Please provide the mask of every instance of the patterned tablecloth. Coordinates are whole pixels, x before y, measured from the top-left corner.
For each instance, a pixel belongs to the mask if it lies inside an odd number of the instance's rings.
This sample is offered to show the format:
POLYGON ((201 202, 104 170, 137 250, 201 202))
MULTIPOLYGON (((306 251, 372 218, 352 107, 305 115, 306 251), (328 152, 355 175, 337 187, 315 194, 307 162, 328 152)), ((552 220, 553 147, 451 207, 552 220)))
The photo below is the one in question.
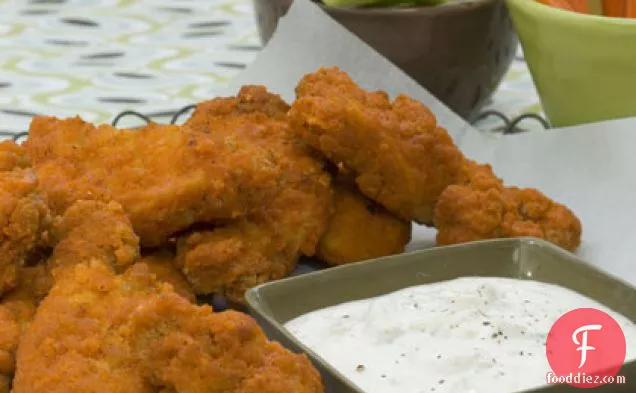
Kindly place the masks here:
MULTIPOLYGON (((133 108, 160 121, 167 119, 174 110, 188 104, 212 97, 235 75, 254 59, 260 48, 252 7, 251 0, 0 0, 0 132, 17 132, 25 130, 33 114, 72 116, 79 114, 88 121, 109 122, 120 111, 133 108)), ((527 68, 520 54, 489 107, 512 117, 528 112, 539 112, 541 108, 527 68)), ((490 117, 478 123, 479 127, 491 129, 503 125, 500 119, 490 117)))

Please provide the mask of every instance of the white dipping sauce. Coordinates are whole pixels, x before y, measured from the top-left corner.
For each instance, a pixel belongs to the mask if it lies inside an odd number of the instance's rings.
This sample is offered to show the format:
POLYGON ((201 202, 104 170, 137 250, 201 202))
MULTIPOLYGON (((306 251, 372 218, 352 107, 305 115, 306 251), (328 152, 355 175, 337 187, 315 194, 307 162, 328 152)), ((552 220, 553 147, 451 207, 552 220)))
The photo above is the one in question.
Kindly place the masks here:
POLYGON ((498 278, 471 277, 409 288, 375 298, 347 303, 315 311, 288 322, 285 326, 291 333, 366 392, 373 393, 500 393, 510 393, 546 385, 546 373, 551 370, 545 354, 545 343, 549 330, 556 320, 565 313, 574 309, 587 307, 600 309, 614 317, 623 328, 628 344, 627 359, 636 359, 636 325, 623 316, 580 294, 559 286, 532 281, 498 278))

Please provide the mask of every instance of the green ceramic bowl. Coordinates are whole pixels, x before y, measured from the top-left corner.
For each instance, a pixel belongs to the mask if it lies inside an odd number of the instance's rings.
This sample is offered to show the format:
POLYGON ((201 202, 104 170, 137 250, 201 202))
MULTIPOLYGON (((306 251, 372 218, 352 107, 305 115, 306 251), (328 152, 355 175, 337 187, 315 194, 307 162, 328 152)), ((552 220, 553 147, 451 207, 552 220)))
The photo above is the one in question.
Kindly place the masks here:
POLYGON ((531 72, 547 116, 553 126, 565 126, 625 117, 636 116, 636 20, 588 15, 565 11, 541 4, 534 0, 507 0, 509 10, 516 28, 531 72))

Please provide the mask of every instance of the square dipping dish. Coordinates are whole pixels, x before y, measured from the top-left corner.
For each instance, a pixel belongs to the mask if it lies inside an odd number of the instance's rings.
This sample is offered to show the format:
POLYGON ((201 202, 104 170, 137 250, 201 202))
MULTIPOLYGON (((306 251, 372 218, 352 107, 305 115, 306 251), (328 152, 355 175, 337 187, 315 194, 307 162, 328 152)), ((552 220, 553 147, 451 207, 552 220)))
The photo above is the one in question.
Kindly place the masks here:
MULTIPOLYGON (((347 302, 375 297, 413 286, 448 280, 466 276, 498 277, 533 280, 554 284, 576 291, 604 305, 636 322, 636 288, 615 278, 580 260, 574 255, 544 241, 522 238, 478 242, 446 247, 442 247, 363 262, 319 271, 265 284, 250 290, 246 295, 251 314, 256 318, 270 338, 278 341, 293 351, 307 353, 322 375, 327 393, 364 393, 314 352, 299 342, 283 327, 286 322, 312 311, 347 302)), ((605 385, 593 391, 601 393, 636 393, 636 361, 625 364, 620 373, 626 380, 627 385, 605 385)), ((566 385, 547 385, 526 393, 574 393, 582 390, 566 385)))

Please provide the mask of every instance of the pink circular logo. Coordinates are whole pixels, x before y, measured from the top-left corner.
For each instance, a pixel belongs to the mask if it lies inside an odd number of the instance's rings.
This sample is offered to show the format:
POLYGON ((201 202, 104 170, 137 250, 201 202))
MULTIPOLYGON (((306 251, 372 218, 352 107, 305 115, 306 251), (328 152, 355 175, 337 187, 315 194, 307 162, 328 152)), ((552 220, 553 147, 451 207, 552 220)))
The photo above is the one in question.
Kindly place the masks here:
POLYGON ((556 377, 572 386, 580 388, 593 388, 603 385, 617 375, 624 364, 626 355, 626 342, 624 334, 619 324, 608 314, 599 310, 590 308, 581 308, 569 312, 560 317, 552 327, 549 333, 546 344, 546 353, 550 366, 556 377))

